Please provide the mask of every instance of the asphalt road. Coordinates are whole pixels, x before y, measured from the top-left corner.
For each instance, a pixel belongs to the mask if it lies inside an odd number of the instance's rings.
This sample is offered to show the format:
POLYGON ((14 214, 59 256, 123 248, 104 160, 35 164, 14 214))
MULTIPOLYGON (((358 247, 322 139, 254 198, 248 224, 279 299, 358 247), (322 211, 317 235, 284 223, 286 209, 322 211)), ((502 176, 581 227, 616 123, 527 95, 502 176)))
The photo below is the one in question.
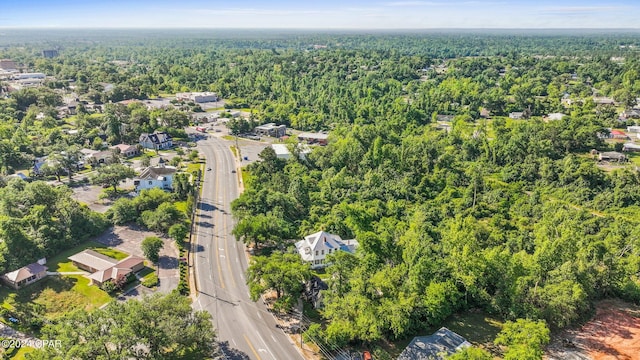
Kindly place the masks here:
POLYGON ((204 183, 199 210, 199 214, 196 218, 194 258, 195 274, 198 296, 193 308, 206 310, 212 314, 214 326, 223 352, 227 359, 243 359, 274 360, 303 359, 282 329, 277 328, 275 320, 260 301, 256 303, 250 300, 245 278, 247 263, 244 244, 236 241, 231 234, 233 223, 230 206, 230 202, 238 196, 238 174, 232 171, 237 170, 235 160, 229 148, 230 142, 212 136, 198 142, 198 147, 206 158, 206 167, 213 170, 204 172, 204 183))

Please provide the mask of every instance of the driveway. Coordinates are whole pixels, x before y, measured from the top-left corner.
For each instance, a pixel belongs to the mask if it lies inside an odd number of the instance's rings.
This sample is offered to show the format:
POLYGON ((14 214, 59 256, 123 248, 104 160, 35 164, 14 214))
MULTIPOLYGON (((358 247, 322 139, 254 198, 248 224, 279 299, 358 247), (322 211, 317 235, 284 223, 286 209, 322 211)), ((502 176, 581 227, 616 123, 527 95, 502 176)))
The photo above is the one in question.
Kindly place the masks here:
POLYGON ((135 225, 117 226, 111 228, 97 238, 96 241, 124 252, 144 258, 144 255, 141 249, 141 243, 147 236, 158 236, 165 242, 164 246, 160 252, 159 267, 159 284, 158 291, 168 293, 177 287, 179 280, 178 257, 179 253, 172 240, 159 235, 153 232, 145 230, 135 225))

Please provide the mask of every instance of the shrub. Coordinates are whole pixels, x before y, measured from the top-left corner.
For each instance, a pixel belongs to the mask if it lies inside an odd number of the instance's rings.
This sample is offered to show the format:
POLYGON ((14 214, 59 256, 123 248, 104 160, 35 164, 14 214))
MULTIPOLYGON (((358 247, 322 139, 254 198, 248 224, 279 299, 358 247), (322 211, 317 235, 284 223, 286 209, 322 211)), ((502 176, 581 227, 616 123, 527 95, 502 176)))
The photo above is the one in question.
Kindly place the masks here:
POLYGON ((158 286, 159 282, 159 280, 155 272, 149 275, 145 278, 144 277, 143 281, 140 283, 144 286, 148 288, 152 288, 158 286))
POLYGON ((101 289, 110 294, 116 291, 117 289, 116 285, 111 281, 107 281, 102 284, 101 289))

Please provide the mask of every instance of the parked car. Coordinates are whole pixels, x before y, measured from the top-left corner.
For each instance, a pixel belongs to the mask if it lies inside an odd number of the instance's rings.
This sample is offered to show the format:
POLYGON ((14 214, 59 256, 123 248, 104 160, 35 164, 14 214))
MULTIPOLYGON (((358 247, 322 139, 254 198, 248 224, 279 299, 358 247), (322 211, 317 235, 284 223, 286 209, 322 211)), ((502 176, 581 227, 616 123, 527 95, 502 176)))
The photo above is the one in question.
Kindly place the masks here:
POLYGON ((369 351, 364 351, 363 354, 363 360, 372 360, 372 357, 369 351))

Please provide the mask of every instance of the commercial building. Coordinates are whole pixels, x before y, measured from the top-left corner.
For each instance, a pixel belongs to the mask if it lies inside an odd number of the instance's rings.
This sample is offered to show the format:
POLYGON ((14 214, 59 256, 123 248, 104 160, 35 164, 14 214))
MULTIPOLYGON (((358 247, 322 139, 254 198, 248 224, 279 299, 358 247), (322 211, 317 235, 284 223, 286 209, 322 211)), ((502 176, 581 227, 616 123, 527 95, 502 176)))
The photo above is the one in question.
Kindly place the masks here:
POLYGON ((216 93, 210 92, 188 92, 184 93, 176 93, 176 99, 180 101, 192 101, 196 103, 200 103, 213 102, 218 101, 218 97, 216 93))
POLYGON ((277 125, 274 123, 267 123, 254 128, 254 132, 258 135, 263 136, 268 136, 272 137, 279 138, 286 135, 286 125, 277 125))

